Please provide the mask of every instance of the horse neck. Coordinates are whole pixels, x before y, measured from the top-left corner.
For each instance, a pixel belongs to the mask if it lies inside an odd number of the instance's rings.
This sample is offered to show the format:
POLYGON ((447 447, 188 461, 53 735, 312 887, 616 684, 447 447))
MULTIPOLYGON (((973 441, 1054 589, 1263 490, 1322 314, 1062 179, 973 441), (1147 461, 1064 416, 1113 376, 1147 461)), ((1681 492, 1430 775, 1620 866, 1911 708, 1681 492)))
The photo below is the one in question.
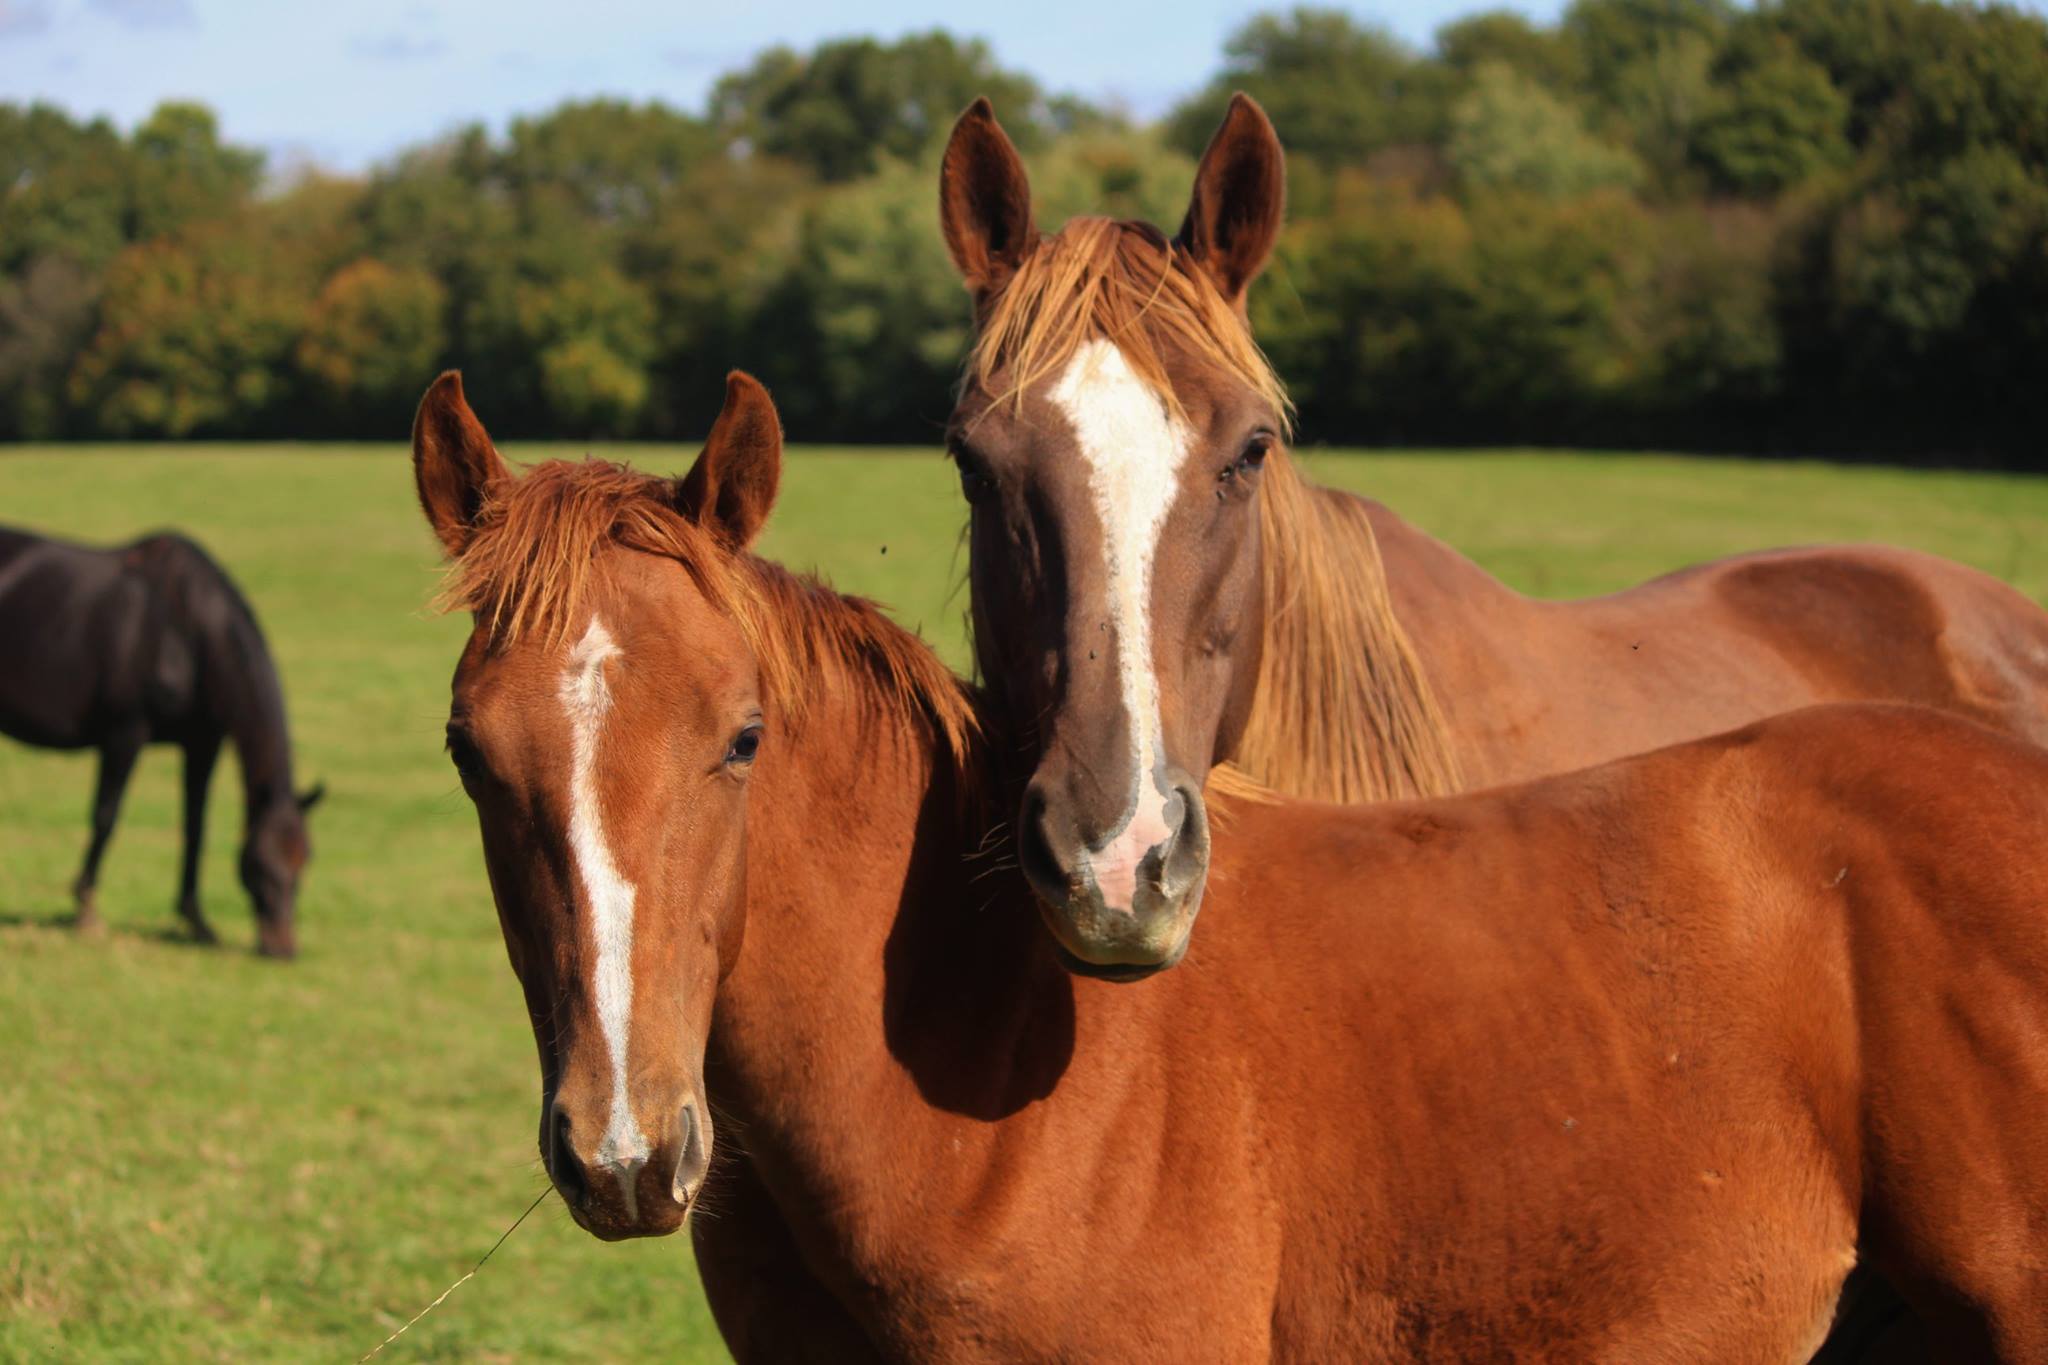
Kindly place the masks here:
MULTIPOLYGON (((705 1072, 719 1113, 737 1118, 736 1138, 791 1221, 829 1221, 827 1241, 855 1222, 872 1237, 901 1192, 875 1175, 922 1151, 934 1151, 965 1114, 999 1118, 1048 1088, 1034 1042, 1070 1036, 1071 1028, 1034 1028, 1030 1021, 1043 1011, 1071 1010, 1070 989, 1008 864, 979 854, 981 822, 971 790, 978 782, 922 724, 876 702, 851 667, 819 679, 799 727, 770 711, 771 756, 765 754, 749 800, 746 926, 741 954, 720 988, 705 1072)), ((944 1178, 970 1182, 975 1163, 949 1146, 944 1178)))
POLYGON ((207 646, 209 680, 219 683, 211 708, 235 747, 242 777, 248 819, 253 822, 261 812, 277 802, 294 799, 290 742, 281 682, 268 648, 254 619, 239 611, 231 612, 229 624, 207 646))

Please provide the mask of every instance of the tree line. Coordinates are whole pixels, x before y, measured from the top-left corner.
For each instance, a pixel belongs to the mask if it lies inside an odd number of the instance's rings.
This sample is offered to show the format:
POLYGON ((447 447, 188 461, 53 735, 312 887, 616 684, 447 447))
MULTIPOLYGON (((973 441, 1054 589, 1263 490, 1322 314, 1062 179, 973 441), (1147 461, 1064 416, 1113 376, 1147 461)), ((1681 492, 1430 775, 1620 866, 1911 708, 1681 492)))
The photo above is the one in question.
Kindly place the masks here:
POLYGON ((1093 211, 1179 223, 1197 156, 1234 88, 1260 99, 1289 147, 1290 226, 1251 306, 1256 330, 1298 398, 1304 435, 1337 443, 1569 443, 2040 464, 2048 418, 2048 23, 2014 9, 1904 0, 1574 0, 1555 26, 1496 11, 1449 23, 1423 52, 1337 12, 1305 8, 1253 18, 1229 40, 1216 77, 1156 123, 1141 124, 1002 68, 985 45, 940 33, 769 51, 717 83, 702 112, 601 100, 568 103, 495 136, 476 125, 407 151, 364 176, 267 181, 260 153, 226 143, 207 108, 169 102, 129 134, 46 105, 0 105, 0 439, 395 436, 436 369, 456 364, 500 431, 521 436, 688 438, 708 424, 725 367, 743 364, 770 382, 797 439, 929 442, 944 417, 970 317, 936 231, 936 155, 955 113, 985 93, 1028 158, 1043 226, 1093 211))

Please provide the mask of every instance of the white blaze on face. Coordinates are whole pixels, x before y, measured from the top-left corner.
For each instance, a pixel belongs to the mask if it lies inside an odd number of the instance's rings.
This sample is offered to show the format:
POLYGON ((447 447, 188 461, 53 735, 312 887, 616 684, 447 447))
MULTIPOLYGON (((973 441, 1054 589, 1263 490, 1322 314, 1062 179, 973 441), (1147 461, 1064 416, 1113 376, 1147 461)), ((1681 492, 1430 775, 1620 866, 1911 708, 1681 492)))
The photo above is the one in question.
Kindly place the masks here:
POLYGON ((633 1114, 627 1092, 627 1066, 632 994, 631 955, 636 888, 621 875, 606 842, 595 776, 596 753, 611 702, 605 674, 606 662, 621 653, 601 621, 594 616, 582 639, 571 649, 558 691, 570 724, 572 748, 569 843, 584 894, 595 956, 590 987, 611 1063, 613 1087, 607 1126, 594 1155, 596 1163, 615 1172, 629 1209, 634 1201, 633 1177, 650 1152, 633 1114))
POLYGON ((1130 798, 1122 821, 1085 860, 1108 909, 1131 911, 1143 857, 1171 834, 1157 683, 1150 638, 1151 573, 1160 534, 1179 487, 1178 474, 1193 444, 1190 431, 1171 415, 1161 397, 1133 372, 1121 351, 1110 340, 1096 339, 1081 345, 1051 392, 1051 400, 1072 423, 1104 533, 1107 613, 1115 634, 1115 665, 1131 743, 1130 798))

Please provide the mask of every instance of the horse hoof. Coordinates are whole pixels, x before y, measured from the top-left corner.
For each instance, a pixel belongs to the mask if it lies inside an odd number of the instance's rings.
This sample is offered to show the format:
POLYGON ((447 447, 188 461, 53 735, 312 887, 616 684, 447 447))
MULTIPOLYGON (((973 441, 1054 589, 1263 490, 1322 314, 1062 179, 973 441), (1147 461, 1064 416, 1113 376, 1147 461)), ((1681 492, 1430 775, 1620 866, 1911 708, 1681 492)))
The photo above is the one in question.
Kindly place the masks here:
POLYGON ((178 915, 187 924, 195 942, 209 946, 218 944, 218 939, 196 902, 181 902, 177 908, 178 915))
POLYGON ((73 923, 74 930, 82 936, 95 937, 104 936, 105 926, 94 903, 88 898, 79 902, 73 923))

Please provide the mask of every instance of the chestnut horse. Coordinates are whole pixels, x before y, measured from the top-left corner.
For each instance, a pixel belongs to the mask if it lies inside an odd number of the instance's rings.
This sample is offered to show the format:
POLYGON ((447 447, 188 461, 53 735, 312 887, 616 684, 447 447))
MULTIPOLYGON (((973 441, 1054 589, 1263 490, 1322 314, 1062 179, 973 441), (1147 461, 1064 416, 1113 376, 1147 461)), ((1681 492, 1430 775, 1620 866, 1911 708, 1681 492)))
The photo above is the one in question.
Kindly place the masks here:
POLYGON ((1579 767, 1824 700, 1925 702, 2037 741, 2048 737, 2048 613, 1993 577, 1924 554, 1869 546, 1749 554, 1682 571, 1612 596, 1566 603, 1525 599, 1380 505, 1305 483, 1287 458, 1288 400, 1250 334, 1243 302, 1281 227, 1282 150, 1262 111, 1240 95, 1202 160, 1185 222, 1172 242, 1145 224, 1078 218, 1050 238, 1036 232, 1024 167, 984 101, 960 117, 942 164, 944 238, 974 297, 979 331, 949 435, 969 503, 973 627, 981 670, 1036 768, 1018 819, 1018 858, 1074 966, 1130 976, 1171 964, 1186 907, 1200 898, 1209 850, 1201 787, 1213 764, 1230 758, 1276 790, 1338 802, 1442 793, 1579 767))
POLYGON ((921 642, 870 607, 748 555, 780 481, 780 430, 765 392, 739 374, 697 465, 677 482, 594 461, 509 473, 449 375, 427 392, 413 434, 420 501, 453 563, 445 600, 474 614, 453 682, 447 745, 477 812, 493 894, 541 1057, 541 1154, 579 1225, 604 1238, 673 1232, 688 1219, 715 1316, 740 1360, 964 1359, 1800 1361, 1822 1339, 1851 1266, 1876 1264, 1910 1295, 1936 1353, 1957 1361, 2048 1359, 2048 848, 2048 753, 1924 707, 1824 707, 1568 776, 1470 796, 1351 807, 1220 799, 1213 918, 1181 970, 1118 986, 1066 973, 1013 878, 982 880, 973 864, 989 781, 976 701, 921 642))

